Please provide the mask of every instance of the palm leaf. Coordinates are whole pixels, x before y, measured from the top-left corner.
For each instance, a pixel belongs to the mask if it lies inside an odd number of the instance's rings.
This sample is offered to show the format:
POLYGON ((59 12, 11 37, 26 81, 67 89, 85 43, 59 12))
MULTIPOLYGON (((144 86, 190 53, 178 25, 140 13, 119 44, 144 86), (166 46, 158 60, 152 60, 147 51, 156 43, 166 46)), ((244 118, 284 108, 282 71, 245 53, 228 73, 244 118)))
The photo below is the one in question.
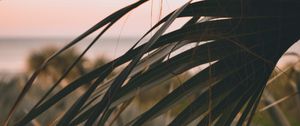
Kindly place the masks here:
MULTIPOLYGON (((169 125, 186 125, 193 121, 198 120, 198 125, 228 125, 233 124, 233 120, 239 120, 235 123, 240 126, 246 122, 250 123, 268 79, 278 60, 289 47, 299 39, 300 17, 298 13, 300 9, 300 3, 295 0, 267 0, 263 1, 253 0, 206 0, 193 3, 189 2, 166 16, 152 28, 130 49, 123 55, 118 58, 79 77, 57 93, 47 99, 43 98, 38 103, 17 125, 26 124, 50 108, 62 99, 83 85, 92 82, 92 84, 86 91, 61 118, 57 125, 75 125, 80 124, 91 125, 95 124, 104 125, 118 107, 132 99, 138 90, 144 92, 152 88, 162 86, 164 81, 168 80, 195 67, 205 64, 210 64, 208 67, 194 75, 148 110, 130 121, 127 125, 142 125, 171 110, 174 106, 193 94, 199 95, 173 119, 169 125), (192 19, 183 26, 165 34, 165 32, 173 21, 182 17, 191 17, 192 19), (107 82, 103 82, 113 70, 122 65, 127 65, 118 75, 107 82), (196 47, 178 53, 170 58, 166 58, 168 55, 191 43, 198 43, 196 47), (142 39, 160 26, 150 40, 141 45, 137 46, 142 39), (145 56, 146 52, 150 55, 145 56)), ((107 29, 124 15, 145 2, 147 0, 141 0, 114 13, 77 38, 49 59, 50 60, 88 35, 107 24, 107 29)), ((31 85, 41 69, 38 69, 28 82, 12 110, 9 118, 17 105, 28 91, 31 85)), ((106 31, 104 30, 95 40, 92 44, 106 31)), ((40 67, 45 67, 48 61, 40 67)), ((70 70, 74 67, 70 66, 70 70)))

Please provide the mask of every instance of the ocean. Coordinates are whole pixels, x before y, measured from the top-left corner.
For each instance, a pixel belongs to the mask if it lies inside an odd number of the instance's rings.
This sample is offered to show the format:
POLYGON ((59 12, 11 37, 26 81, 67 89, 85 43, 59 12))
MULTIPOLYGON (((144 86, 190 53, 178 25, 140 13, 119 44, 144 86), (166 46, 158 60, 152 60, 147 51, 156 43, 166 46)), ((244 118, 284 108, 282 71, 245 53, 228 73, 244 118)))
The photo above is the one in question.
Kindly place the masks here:
MULTIPOLYGON (((5 38, 0 39, 0 73, 20 73, 25 71, 26 67, 26 60, 33 51, 39 51, 47 47, 53 46, 60 48, 70 42, 74 38, 68 37, 70 38, 5 38)), ((97 41, 94 46, 90 49, 86 55, 87 58, 92 60, 98 57, 103 56, 109 59, 113 59, 118 57, 125 53, 129 49, 131 48, 138 39, 134 37, 121 38, 115 37, 109 38, 102 38, 97 41)), ((79 52, 85 49, 92 40, 91 37, 83 40, 78 44, 75 47, 79 52)), ((300 43, 299 41, 287 51, 291 52, 296 52, 300 54, 300 43)), ((291 59, 284 58, 284 59, 279 62, 284 63, 291 59)))
MULTIPOLYGON (((21 38, 23 39, 15 38, 8 38, 6 39, 0 39, 0 73, 18 73, 23 72, 26 68, 26 61, 30 54, 35 51, 40 51, 48 47, 55 47, 60 48, 69 43, 73 38, 21 38)), ((119 57, 126 52, 137 40, 137 38, 120 38, 120 40, 117 38, 104 38, 98 40, 94 45, 87 53, 85 56, 89 59, 94 59, 98 57, 103 56, 110 59, 119 57)), ((79 52, 84 50, 92 40, 91 37, 83 40, 73 47, 79 52)))

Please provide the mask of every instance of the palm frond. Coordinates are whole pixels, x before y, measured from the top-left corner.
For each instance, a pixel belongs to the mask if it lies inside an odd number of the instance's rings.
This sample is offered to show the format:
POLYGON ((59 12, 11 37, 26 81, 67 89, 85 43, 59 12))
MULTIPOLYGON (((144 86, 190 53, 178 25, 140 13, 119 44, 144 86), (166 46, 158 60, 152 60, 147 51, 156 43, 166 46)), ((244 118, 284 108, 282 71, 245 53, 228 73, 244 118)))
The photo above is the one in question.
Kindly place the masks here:
MULTIPOLYGON (((299 39, 300 17, 298 13, 300 9, 300 3, 295 0, 266 0, 262 1, 254 0, 207 0, 195 2, 188 2, 162 19, 152 28, 129 50, 122 56, 79 77, 51 97, 44 96, 28 114, 15 125, 26 124, 46 111, 62 99, 83 85, 92 83, 84 93, 63 115, 56 125, 92 125, 96 124, 104 125, 108 119, 117 117, 112 115, 118 108, 131 100, 138 91, 143 93, 152 88, 162 86, 164 81, 169 80, 180 74, 201 65, 210 64, 206 68, 200 71, 175 89, 149 109, 132 120, 128 120, 127 124, 137 126, 142 125, 171 110, 176 105, 193 94, 197 94, 196 98, 191 102, 171 121, 169 125, 186 125, 194 121, 200 126, 205 125, 230 125, 236 120, 235 124, 241 125, 246 122, 249 124, 256 109, 269 78, 278 60, 291 45, 299 39), (175 19, 186 17, 192 18, 183 26, 165 34, 165 32, 175 19), (111 72, 121 65, 126 65, 123 70, 109 81, 105 82, 111 72), (138 46, 138 42, 158 28, 155 34, 145 43, 138 46), (197 46, 180 52, 180 48, 193 43, 197 46), (170 53, 175 55, 167 58, 170 53), (180 53, 175 54, 176 50, 180 53)), ((41 70, 47 65, 49 61, 90 34, 105 26, 107 27, 99 34, 82 55, 86 52, 107 29, 127 13, 148 0, 141 0, 114 13, 100 22, 49 58, 33 75, 28 81, 9 116, 11 116, 17 105, 28 91, 41 70)), ((60 84, 59 80, 54 85, 60 84)), ((70 66, 70 70, 74 67, 70 66)))

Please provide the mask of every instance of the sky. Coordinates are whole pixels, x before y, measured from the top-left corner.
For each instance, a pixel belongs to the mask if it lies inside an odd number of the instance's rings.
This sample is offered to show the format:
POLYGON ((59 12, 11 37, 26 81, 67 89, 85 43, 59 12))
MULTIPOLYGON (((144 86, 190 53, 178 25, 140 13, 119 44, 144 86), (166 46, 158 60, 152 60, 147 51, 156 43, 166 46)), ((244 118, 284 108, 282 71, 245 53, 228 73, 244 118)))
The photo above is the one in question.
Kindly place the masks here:
MULTIPOLYGON (((55 37, 76 36, 85 31, 90 27, 113 12, 138 0, 0 0, 0 37, 9 37, 7 38, 16 37, 55 37)), ((114 36, 120 33, 121 28, 125 29, 122 34, 125 36, 137 36, 150 27, 151 21, 151 2, 147 2, 125 17, 115 25, 114 31, 109 32, 107 36, 114 36)), ((187 0, 163 0, 163 15, 173 10, 183 4, 187 0)), ((159 14, 160 0, 153 0, 152 24, 158 20, 159 14)))

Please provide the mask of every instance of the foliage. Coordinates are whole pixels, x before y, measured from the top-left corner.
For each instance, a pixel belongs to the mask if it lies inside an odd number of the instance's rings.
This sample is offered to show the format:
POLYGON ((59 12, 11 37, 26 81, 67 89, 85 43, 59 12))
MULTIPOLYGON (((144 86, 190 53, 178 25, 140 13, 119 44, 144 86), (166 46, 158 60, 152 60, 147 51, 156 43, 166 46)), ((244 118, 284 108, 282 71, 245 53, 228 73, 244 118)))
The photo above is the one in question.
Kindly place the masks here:
MULTIPOLYGON (((89 87, 60 118, 55 124, 64 126, 77 124, 90 125, 96 124, 101 125, 107 124, 110 119, 118 116, 115 112, 122 112, 122 108, 139 92, 145 92, 180 74, 200 65, 205 64, 209 66, 200 71, 171 92, 147 111, 131 120, 126 120, 127 125, 142 125, 167 112, 182 101, 195 93, 199 94, 197 98, 187 105, 168 125, 186 125, 194 121, 199 125, 209 125, 250 124, 268 80, 278 60, 289 47, 299 39, 300 20, 299 15, 300 3, 295 0, 205 0, 207 1, 188 2, 164 18, 144 35, 141 40, 157 27, 157 30, 146 43, 137 46, 140 41, 122 56, 79 77, 64 88, 52 96, 46 95, 15 125, 27 124, 84 84, 91 83, 89 87), (174 20, 187 16, 191 18, 187 23, 173 31, 165 33, 174 20), (169 54, 190 43, 198 43, 197 46, 191 48, 172 57, 168 57, 169 54), (113 78, 107 81, 107 77, 111 74, 113 70, 121 65, 125 65, 124 69, 113 78)), ((51 61, 85 37, 103 27, 104 28, 85 50, 67 69, 53 85, 54 89, 79 61, 85 53, 97 40, 101 35, 123 16, 148 0, 141 0, 135 3, 117 11, 101 21, 60 50, 53 54, 36 70, 28 81, 9 114, 9 118, 26 94, 37 76, 46 68, 51 61)))

